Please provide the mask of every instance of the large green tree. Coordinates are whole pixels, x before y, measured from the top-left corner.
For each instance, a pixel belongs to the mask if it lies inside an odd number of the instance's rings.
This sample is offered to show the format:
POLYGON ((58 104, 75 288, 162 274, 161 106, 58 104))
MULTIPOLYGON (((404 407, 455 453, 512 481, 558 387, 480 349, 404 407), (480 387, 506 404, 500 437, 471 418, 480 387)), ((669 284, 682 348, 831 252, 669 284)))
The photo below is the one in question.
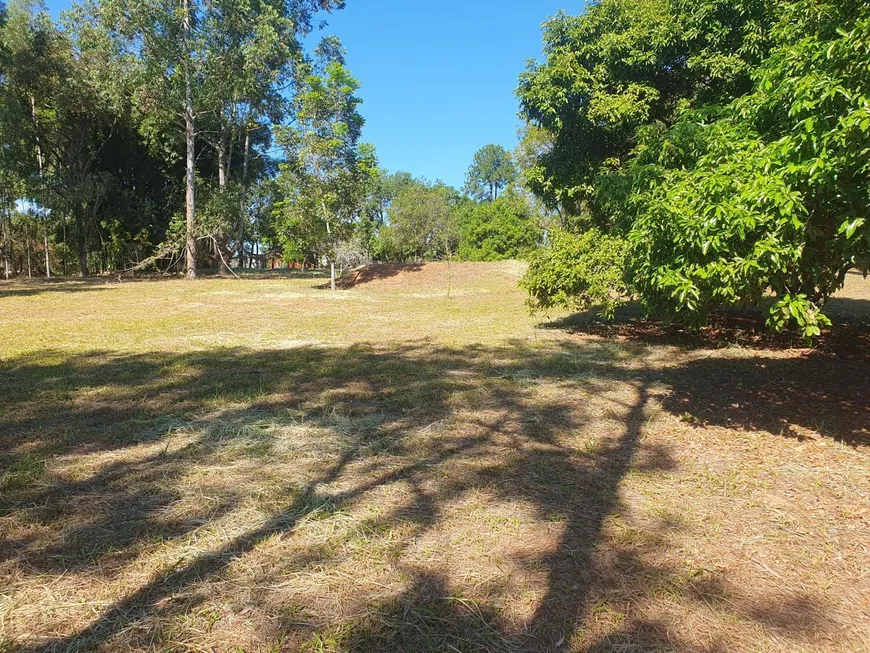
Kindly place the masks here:
MULTIPOLYGON (((264 171, 262 164, 255 171, 251 163, 264 160, 270 148, 271 125, 282 122, 286 113, 286 91, 307 66, 300 38, 311 32, 311 19, 317 8, 330 9, 341 7, 341 2, 288 2, 284 0, 261 0, 257 2, 239 2, 235 0, 211 0, 202 4, 199 30, 207 35, 204 41, 202 87, 199 91, 200 133, 214 155, 213 165, 217 178, 216 192, 209 192, 207 231, 213 237, 219 272, 223 274, 233 253, 228 246, 235 239, 234 249, 243 265, 248 215, 248 190, 253 175, 264 171)), ((317 52, 341 50, 334 38, 328 38, 316 48, 317 52)))
POLYGON ((452 256, 458 242, 458 225, 456 212, 457 194, 455 190, 440 182, 432 184, 424 180, 416 180, 404 185, 393 198, 389 214, 391 234, 395 249, 394 257, 404 261, 409 260, 421 261, 427 259, 452 256))
POLYGON ((74 8, 74 21, 81 34, 80 40, 104 47, 119 74, 118 81, 131 86, 133 101, 144 133, 170 150, 179 135, 166 130, 169 125, 177 125, 181 128, 185 167, 185 256, 187 277, 194 278, 197 272, 196 251, 196 160, 197 110, 195 91, 203 87, 203 60, 196 55, 205 49, 206 35, 198 29, 200 4, 195 0, 85 0, 74 8))
POLYGON ((518 92, 524 116, 536 129, 530 135, 546 144, 525 174, 529 187, 551 207, 572 215, 587 213, 604 226, 622 217, 623 207, 615 204, 627 187, 624 170, 643 134, 652 127, 666 128, 674 124, 686 108, 722 104, 750 90, 752 71, 769 49, 769 30, 775 16, 770 1, 756 0, 598 0, 577 17, 561 13, 544 25, 544 62, 533 64, 521 77, 518 92))
POLYGON ((68 259, 77 258, 79 273, 116 268, 140 246, 147 248, 167 221, 167 206, 176 196, 151 151, 144 147, 131 119, 130 104, 106 50, 85 37, 68 23, 65 30, 53 24, 43 4, 17 1, 10 7, 9 18, 0 29, 0 41, 6 56, 2 90, 4 151, 6 178, 14 173, 19 179, 8 202, 29 199, 30 210, 18 213, 16 235, 29 256, 32 236, 42 230, 45 274, 49 275, 53 266, 66 274, 68 259), (68 239, 76 245, 67 248, 68 239), (43 229, 33 222, 35 216, 43 229))
MULTIPOLYGON (((813 2, 803 0, 782 4, 782 13, 771 34, 776 45, 754 74, 754 91, 728 105, 717 120, 708 121, 701 115, 687 113, 675 129, 693 132, 685 166, 665 170, 656 186, 639 198, 642 209, 629 237, 632 245, 629 271, 644 302, 652 313, 677 317, 693 324, 704 324, 710 311, 733 304, 759 304, 771 289, 777 298, 770 311, 769 325, 778 329, 795 322, 807 337, 817 336, 829 322, 822 312, 824 301, 840 288, 851 268, 867 269, 870 264, 870 72, 870 6, 860 1, 813 2)), ((675 140, 667 134, 650 144, 657 149, 675 140)))
POLYGON ((526 258, 536 249, 542 236, 541 227, 533 203, 519 191, 512 189, 492 202, 470 203, 462 209, 458 255, 462 260, 479 261, 489 261, 526 258))
MULTIPOLYGON (((44 138, 53 116, 49 98, 57 94, 58 86, 62 84, 64 66, 62 40, 42 3, 19 0, 12 3, 4 15, 0 37, 3 71, 0 89, 3 148, 2 197, 7 215, 17 199, 28 198, 38 201, 44 252, 45 274, 51 277, 51 265, 49 255, 49 213, 45 210, 47 202, 46 173, 49 165, 44 138)), ((7 228, 7 245, 10 238, 10 232, 7 228)))
MULTIPOLYGON (((521 80, 520 95, 527 118, 548 135, 551 146, 542 150, 529 174, 530 186, 547 202, 579 217, 569 226, 581 230, 595 226, 629 245, 628 257, 614 255, 613 265, 624 265, 622 285, 641 298, 650 313, 702 326, 711 311, 733 305, 760 304, 771 291, 776 296, 769 322, 774 329, 796 322, 806 336, 816 336, 827 321, 821 312, 822 302, 841 286, 847 269, 867 266, 870 243, 867 232, 868 178, 868 6, 856 1, 703 2, 690 4, 677 0, 648 0, 633 3, 603 0, 579 17, 560 16, 546 27, 546 62, 533 67, 521 80)), ((561 291, 532 268, 533 302, 547 306, 561 291)))

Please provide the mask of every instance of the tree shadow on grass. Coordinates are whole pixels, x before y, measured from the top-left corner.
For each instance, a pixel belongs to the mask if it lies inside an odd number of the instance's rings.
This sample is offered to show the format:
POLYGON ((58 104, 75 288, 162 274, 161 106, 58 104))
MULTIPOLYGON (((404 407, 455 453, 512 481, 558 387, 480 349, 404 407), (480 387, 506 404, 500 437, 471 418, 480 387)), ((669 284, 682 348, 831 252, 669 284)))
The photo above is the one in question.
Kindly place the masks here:
MULTIPOLYGON (((358 620, 333 632, 335 615, 313 614, 305 622, 272 620, 263 624, 264 637, 301 644, 329 636, 338 650, 555 650, 584 628, 604 585, 617 587, 632 578, 632 592, 645 597, 676 571, 649 568, 635 552, 610 562, 600 560, 604 522, 620 508, 619 485, 631 470, 668 472, 675 466, 669 450, 645 446, 642 435, 654 396, 675 412, 699 411, 713 385, 698 385, 696 376, 717 377, 718 368, 645 365, 645 347, 555 343, 537 347, 514 343, 508 346, 449 348, 420 345, 255 351, 240 349, 124 356, 102 353, 72 356, 47 351, 1 362, 0 435, 4 443, 0 507, 7 520, 49 529, 41 538, 9 537, 2 547, 7 567, 24 580, 87 573, 104 583, 161 543, 182 543, 252 500, 251 479, 272 459, 290 461, 276 471, 274 499, 257 510, 266 516, 213 546, 183 556, 119 598, 85 626, 58 630, 64 634, 19 643, 22 650, 88 650, 102 646, 170 646, 164 629, 207 599, 206 588, 277 538, 292 538, 317 515, 337 515, 368 507, 377 509, 367 529, 404 533, 389 549, 397 580, 386 599, 354 596, 366 606, 358 620), (543 580, 534 610, 520 623, 509 623, 486 597, 472 596, 440 565, 409 568, 401 556, 451 518, 446 508, 475 493, 531 507, 536 520, 558 525, 552 542, 513 562, 543 580), (203 500, 179 517, 172 515, 194 473, 203 500), (99 461, 91 468, 60 473, 38 465, 47 460, 89 461, 99 461), (586 431, 596 434, 582 448, 572 438, 586 431), (395 494, 381 509, 379 496, 395 494), (232 476, 249 467, 249 476, 232 476)), ((302 541, 293 559, 276 563, 272 576, 307 574, 342 564, 334 549, 302 541)), ((794 401, 806 390, 800 379, 820 379, 814 358, 805 365, 781 370, 793 378, 794 401)), ((855 413, 841 432, 858 433, 859 397, 850 395, 834 405, 855 413)), ((823 384, 813 400, 831 400, 839 385, 823 384)), ((647 642, 656 629, 640 624, 647 642)), ((653 642, 666 647, 677 642, 671 637, 653 642)), ((717 408, 726 416, 733 409, 724 401, 717 408)))
POLYGON ((870 446, 870 358, 857 358, 824 353, 815 353, 799 358, 755 358, 697 359, 668 374, 668 383, 673 389, 663 402, 665 408, 676 415, 682 415, 692 422, 723 427, 765 431, 772 434, 800 438, 827 436, 852 445, 870 446))
POLYGON ((761 311, 733 312, 715 317, 710 327, 698 331, 643 318, 637 303, 622 308, 613 322, 606 322, 591 313, 579 314, 544 326, 614 340, 630 345, 673 347, 689 353, 704 350, 731 349, 729 356, 696 357, 660 374, 659 380, 671 390, 663 402, 665 409, 694 423, 766 431, 773 434, 801 438, 822 435, 850 444, 870 446, 870 324, 865 324, 849 313, 844 317, 837 312, 835 325, 811 348, 795 333, 773 334, 765 329, 761 311), (778 352, 800 349, 801 355, 783 356, 778 352))
POLYGON ((775 334, 765 328, 763 312, 757 309, 735 310, 711 316, 709 326, 699 330, 691 329, 680 323, 665 324, 661 321, 645 317, 640 302, 632 301, 618 307, 613 320, 605 320, 594 310, 578 313, 540 325, 542 328, 652 345, 672 346, 687 350, 738 347, 750 349, 777 350, 805 347, 805 341, 796 333, 775 334))
POLYGON ((39 296, 49 293, 76 294, 80 293, 97 292, 107 289, 105 279, 94 282, 85 280, 72 282, 68 280, 54 282, 42 281, 20 282, 14 282, 0 285, 0 299, 6 298, 29 297, 39 296))
POLYGON ((870 331, 870 299, 847 297, 840 297, 834 296, 825 306, 825 312, 836 323, 854 324, 861 325, 870 331))
MULTIPOLYGON (((766 312, 763 308, 732 309, 711 315, 707 328, 691 329, 680 323, 667 324, 662 321, 645 317, 641 304, 635 300, 619 306, 613 320, 604 320, 596 310, 585 311, 541 324, 540 328, 646 344, 678 347, 686 350, 735 348, 766 350, 809 349, 806 341, 796 330, 773 333, 765 326, 766 312)), ((863 356, 870 352, 870 300, 846 297, 834 297, 826 307, 826 312, 833 321, 833 327, 827 330, 813 344, 813 348, 838 354, 863 356)))

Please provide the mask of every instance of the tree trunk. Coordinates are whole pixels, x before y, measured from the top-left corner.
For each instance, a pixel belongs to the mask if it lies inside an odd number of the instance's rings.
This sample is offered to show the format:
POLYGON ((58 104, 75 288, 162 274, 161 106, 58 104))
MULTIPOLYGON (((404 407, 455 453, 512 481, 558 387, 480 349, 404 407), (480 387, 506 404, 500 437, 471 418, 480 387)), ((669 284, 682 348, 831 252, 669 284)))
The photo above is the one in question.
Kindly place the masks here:
POLYGON ((43 234, 44 242, 45 264, 45 270, 46 278, 51 279, 50 263, 49 252, 48 240, 47 217, 46 215, 43 224, 44 230, 43 234))
POLYGON ((31 255, 28 223, 26 218, 24 222, 25 232, 25 243, 26 251, 27 271, 28 279, 32 279, 31 255))
POLYGON ((250 130, 246 124, 241 190, 240 195, 240 216, 239 223, 238 244, 239 268, 243 270, 245 261, 245 249, 244 245, 245 229, 247 218, 247 181, 249 164, 250 148, 250 130))
POLYGON ((88 276, 87 259, 86 235, 84 229, 84 221, 80 216, 76 216, 77 235, 76 240, 77 255, 79 264, 79 275, 82 279, 88 276))
POLYGON ((3 220, 3 226, 4 246, 3 250, 4 254, 4 269, 5 279, 8 280, 10 276, 10 268, 11 250, 10 243, 11 237, 9 220, 7 209, 7 215, 3 220))
POLYGON ((62 272, 63 276, 67 276, 67 234, 66 225, 67 221, 67 217, 65 214, 62 219, 62 238, 63 242, 62 265, 62 272))
POLYGON ((332 241, 332 234, 328 211, 324 202, 321 198, 321 203, 328 236, 330 243, 333 247, 332 255, 330 258, 330 266, 331 272, 330 276, 331 282, 331 290, 336 291, 335 272, 334 259, 335 245, 332 241))
MULTIPOLYGON (((31 105, 33 121, 36 128, 36 136, 37 158, 39 178, 41 183, 43 177, 43 171, 44 163, 40 137, 39 138, 38 119, 35 101, 35 97, 31 94, 31 105)), ((48 242, 47 215, 44 214, 44 209, 40 201, 40 212, 42 212, 45 219, 44 226, 45 270, 46 278, 51 278, 50 264, 48 242)))
MULTIPOLYGON (((215 250, 215 255, 219 277, 228 277, 229 271, 227 264, 227 256, 228 252, 227 239, 221 228, 221 233, 215 240, 214 246, 215 250)), ((218 161, 219 191, 222 195, 225 192, 227 183, 227 168, 228 166, 226 148, 226 137, 222 133, 218 148, 218 161)))
POLYGON ((195 200, 195 115, 193 106, 190 67, 190 55, 189 42, 191 31, 191 15, 190 0, 183 0, 182 35, 184 51, 183 60, 183 66, 185 90, 185 130, 186 152, 186 197, 185 202, 186 224, 186 276, 192 280, 197 277, 196 253, 195 200))
POLYGON ((448 252, 447 261, 448 274, 447 287, 447 299, 451 299, 451 286, 452 276, 451 261, 451 257, 448 252))

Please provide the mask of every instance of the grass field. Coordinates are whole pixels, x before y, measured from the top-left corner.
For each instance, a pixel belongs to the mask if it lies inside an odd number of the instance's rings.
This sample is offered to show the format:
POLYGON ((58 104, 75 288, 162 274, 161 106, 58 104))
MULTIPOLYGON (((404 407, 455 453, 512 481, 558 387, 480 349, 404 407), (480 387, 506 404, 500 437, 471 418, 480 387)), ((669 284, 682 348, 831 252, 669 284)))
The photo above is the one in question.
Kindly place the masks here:
POLYGON ((452 265, 452 298, 446 299, 447 265, 380 267, 359 275, 333 294, 319 277, 264 276, 237 280, 15 283, 0 286, 0 650, 355 651, 870 651, 870 330, 870 283, 855 275, 831 309, 843 326, 813 350, 785 338, 758 337, 736 316, 702 334, 689 334, 626 318, 611 327, 562 315, 530 317, 516 283, 523 266, 511 263, 452 265))

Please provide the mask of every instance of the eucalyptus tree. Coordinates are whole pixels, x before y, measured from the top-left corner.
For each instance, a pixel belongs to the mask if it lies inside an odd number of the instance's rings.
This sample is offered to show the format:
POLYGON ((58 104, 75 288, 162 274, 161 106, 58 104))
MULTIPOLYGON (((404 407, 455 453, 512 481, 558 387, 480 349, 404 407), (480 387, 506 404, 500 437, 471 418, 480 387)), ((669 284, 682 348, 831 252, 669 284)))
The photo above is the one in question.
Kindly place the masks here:
POLYGON ((389 216, 390 226, 398 251, 399 257, 403 260, 413 259, 418 261, 446 256, 451 257, 456 251, 458 231, 458 224, 456 218, 456 191, 440 182, 431 184, 423 180, 414 180, 401 187, 392 200, 389 216))
POLYGON ((333 58, 304 76, 293 102, 293 122, 278 127, 277 139, 285 158, 276 184, 280 198, 276 204, 274 215, 276 237, 286 256, 304 254, 313 250, 328 260, 330 266, 331 286, 335 290, 335 245, 351 233, 364 210, 368 187, 377 174, 377 162, 373 146, 360 142, 364 121, 358 109, 363 100, 356 96, 360 84, 340 62, 333 58))
POLYGON ((408 172, 402 171, 391 174, 386 169, 379 169, 369 187, 366 205, 366 213, 370 220, 380 226, 387 224, 389 211, 392 201, 403 188, 414 182, 413 176, 408 172))
POLYGON ((129 93, 137 120, 144 135, 163 149, 172 152, 178 145, 178 132, 166 133, 170 124, 181 128, 185 157, 185 256, 187 277, 196 277, 196 228, 195 217, 196 195, 196 125, 195 90, 201 87, 202 75, 197 53, 201 51, 204 36, 198 29, 197 4, 194 0, 85 0, 73 7, 67 19, 77 33, 77 42, 106 51, 106 61, 117 74, 115 81, 129 93))
MULTIPOLYGON (((289 2, 285 0, 262 0, 242 2, 235 0, 212 0, 203 4, 201 28, 208 36, 202 58, 204 68, 201 113, 203 117, 201 133, 215 155, 218 179, 218 198, 211 204, 216 208, 215 235, 221 272, 232 255, 227 244, 233 236, 241 265, 244 260, 244 244, 248 210, 248 188, 252 171, 251 160, 253 153, 261 160, 270 147, 271 125, 281 123, 287 110, 286 96, 294 92, 294 83, 306 70, 306 59, 300 39, 311 32, 313 15, 320 9, 331 10, 342 6, 341 2, 312 0, 289 2)), ((341 48, 328 36, 315 50, 316 54, 341 48)))
POLYGON ((71 218, 70 231, 75 238, 80 275, 87 276, 89 241, 94 235, 105 201, 116 191, 112 168, 100 167, 102 152, 115 130, 129 115, 123 95, 116 92, 114 76, 104 51, 83 40, 74 43, 71 33, 55 26, 41 3, 16 1, 10 6, 9 19, 2 28, 2 39, 8 55, 4 93, 10 112, 15 116, 3 133, 9 159, 30 161, 28 183, 14 199, 30 196, 43 219, 46 274, 50 274, 48 221, 50 214, 63 234, 64 253, 66 244, 67 218, 71 218))
POLYGON ((870 84, 870 5, 860 0, 706 0, 690 3, 686 0, 602 0, 577 17, 560 15, 545 26, 545 62, 533 65, 521 80, 519 94, 526 119, 546 133, 548 146, 541 149, 527 177, 535 194, 579 217, 568 226, 583 233, 565 233, 551 239, 550 249, 533 260, 526 281, 535 306, 604 304, 609 311, 617 293, 638 295, 649 313, 701 327, 713 311, 729 306, 758 305, 774 294, 768 325, 778 330, 795 324, 806 337, 815 337, 829 322, 822 312, 825 300, 841 287, 849 269, 870 267, 870 186, 867 159, 870 148, 870 84))
MULTIPOLYGON (((102 42, 120 65, 124 77, 133 87, 132 97, 144 132, 170 150, 179 147, 182 133, 185 169, 185 255, 187 277, 195 278, 198 229, 196 211, 197 159, 202 147, 198 144, 211 124, 214 128, 211 141, 218 160, 218 188, 226 190, 231 159, 229 148, 239 133, 250 149, 250 131, 260 128, 253 125, 277 98, 301 52, 300 37, 311 31, 313 17, 318 11, 341 8, 344 0, 180 0, 86 0, 77 10, 77 22, 94 41, 102 42), (175 133, 166 133, 172 125, 175 133)), ((247 183, 243 164, 241 187, 247 183)), ((243 193, 238 204, 245 203, 243 193)))
POLYGON ((47 198, 47 186, 46 179, 49 166, 46 137, 53 127, 54 117, 52 101, 63 84, 65 67, 63 39, 53 24, 43 3, 29 0, 15 0, 9 5, 0 28, 0 48, 3 57, 2 92, 2 107, 3 187, 2 191, 8 206, 17 199, 27 197, 34 200, 41 216, 45 271, 46 276, 51 276, 51 265, 49 255, 49 214, 46 210, 47 198))

